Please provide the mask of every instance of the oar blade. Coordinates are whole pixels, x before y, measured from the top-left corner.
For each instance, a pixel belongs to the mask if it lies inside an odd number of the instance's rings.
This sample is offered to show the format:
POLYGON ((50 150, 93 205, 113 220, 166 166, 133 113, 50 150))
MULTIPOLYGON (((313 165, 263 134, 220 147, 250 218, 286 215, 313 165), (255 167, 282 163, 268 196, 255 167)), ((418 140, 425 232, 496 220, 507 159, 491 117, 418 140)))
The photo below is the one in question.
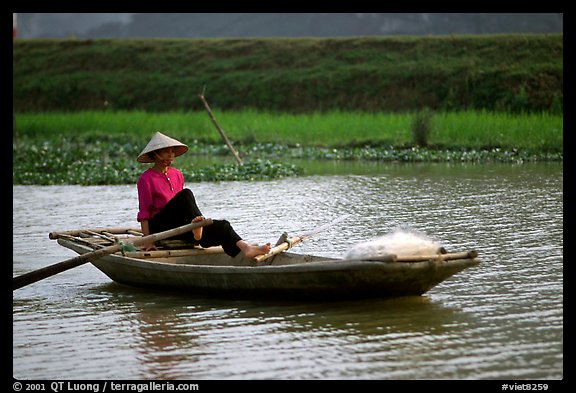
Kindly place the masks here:
POLYGON ((349 214, 340 217, 334 220, 315 229, 301 235, 300 237, 305 238, 309 238, 345 220, 351 217, 353 215, 349 214))

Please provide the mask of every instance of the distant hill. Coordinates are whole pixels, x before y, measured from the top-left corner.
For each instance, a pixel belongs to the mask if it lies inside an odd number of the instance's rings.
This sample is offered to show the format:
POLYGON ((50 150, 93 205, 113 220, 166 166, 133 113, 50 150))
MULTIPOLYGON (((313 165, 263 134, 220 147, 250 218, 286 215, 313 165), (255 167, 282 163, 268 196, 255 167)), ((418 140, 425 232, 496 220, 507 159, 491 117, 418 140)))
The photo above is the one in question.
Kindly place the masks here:
POLYGON ((159 37, 182 38, 233 37, 326 37, 349 36, 414 35, 522 33, 563 33, 563 13, 557 13, 131 13, 20 13, 18 17, 18 38, 59 38, 72 36, 79 38, 146 38, 159 37))

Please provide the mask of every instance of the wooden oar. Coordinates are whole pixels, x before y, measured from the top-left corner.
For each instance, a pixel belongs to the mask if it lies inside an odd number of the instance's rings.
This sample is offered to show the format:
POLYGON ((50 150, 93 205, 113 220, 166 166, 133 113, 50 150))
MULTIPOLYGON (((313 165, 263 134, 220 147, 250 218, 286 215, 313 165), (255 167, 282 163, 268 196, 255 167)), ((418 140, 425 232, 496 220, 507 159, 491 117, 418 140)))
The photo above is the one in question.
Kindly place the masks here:
POLYGON ((293 237, 270 249, 270 251, 266 254, 261 255, 254 258, 257 263, 264 261, 296 245, 318 233, 342 221, 350 216, 349 214, 344 216, 340 217, 329 223, 315 229, 305 234, 298 236, 293 237))
POLYGON ((133 239, 125 240, 123 244, 118 244, 110 246, 84 254, 78 256, 19 276, 13 278, 13 290, 18 289, 30 284, 59 273, 81 265, 88 262, 96 260, 104 256, 120 251, 125 244, 139 245, 153 242, 182 234, 196 228, 212 224, 212 219, 205 219, 205 220, 184 225, 180 227, 146 236, 133 239))

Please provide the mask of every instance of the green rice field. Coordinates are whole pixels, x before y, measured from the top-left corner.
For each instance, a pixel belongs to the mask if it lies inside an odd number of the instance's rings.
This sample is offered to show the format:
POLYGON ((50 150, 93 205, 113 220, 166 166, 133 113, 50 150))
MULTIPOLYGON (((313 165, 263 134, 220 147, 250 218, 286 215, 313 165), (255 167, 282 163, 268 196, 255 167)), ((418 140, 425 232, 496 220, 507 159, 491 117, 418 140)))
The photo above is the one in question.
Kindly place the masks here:
POLYGON ((206 112, 151 113, 142 111, 96 111, 35 113, 15 114, 13 146, 13 184, 134 184, 143 167, 134 160, 154 133, 160 131, 189 145, 190 151, 179 160, 179 166, 189 181, 260 180, 303 174, 303 170, 290 162, 294 160, 364 160, 384 162, 504 162, 563 161, 563 117, 551 114, 508 114, 473 111, 446 113, 431 113, 427 124, 426 145, 417 144, 413 128, 417 113, 392 114, 332 111, 327 113, 289 114, 245 110, 214 112, 216 119, 242 157, 244 165, 221 163, 199 166, 206 158, 229 157, 230 153, 206 112))
MULTIPOLYGON (((300 145, 315 147, 337 147, 370 145, 391 146, 404 146, 413 143, 412 124, 415 113, 371 113, 332 111, 327 113, 295 114, 263 112, 253 110, 213 112, 218 122, 231 140, 242 145, 253 143, 271 143, 291 146, 300 145)), ((19 136, 42 140, 64 138, 85 138, 122 139, 142 146, 157 130, 173 137, 192 144, 196 141, 211 144, 220 144, 220 137, 206 112, 184 112, 152 113, 141 111, 120 111, 116 112, 83 111, 70 113, 60 112, 32 113, 17 114, 16 125, 19 136)), ((464 148, 477 149, 488 148, 519 149, 534 152, 561 152, 563 148, 563 116, 542 113, 511 114, 482 111, 463 111, 465 112, 434 113, 430 120, 429 145, 443 148, 464 148)))

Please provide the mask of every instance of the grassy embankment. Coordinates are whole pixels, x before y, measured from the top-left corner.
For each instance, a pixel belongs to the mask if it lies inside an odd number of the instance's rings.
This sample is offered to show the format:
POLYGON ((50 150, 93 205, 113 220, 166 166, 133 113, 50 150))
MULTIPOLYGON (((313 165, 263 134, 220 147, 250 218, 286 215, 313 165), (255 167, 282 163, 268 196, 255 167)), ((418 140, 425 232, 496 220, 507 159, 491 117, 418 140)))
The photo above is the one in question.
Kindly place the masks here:
POLYGON ((13 52, 14 107, 16 112, 96 110, 111 108, 117 110, 143 110, 156 112, 203 109, 197 96, 206 85, 206 96, 212 107, 222 109, 252 109, 296 113, 334 110, 380 112, 412 111, 427 107, 435 111, 481 110, 515 112, 550 111, 561 114, 563 101, 563 35, 510 35, 274 39, 239 39, 53 40, 15 40, 13 52))
MULTIPOLYGON (((133 159, 155 130, 161 130, 196 147, 191 153, 227 154, 197 95, 206 84, 208 88, 206 95, 225 131, 247 159, 296 157, 406 161, 483 161, 562 160, 562 36, 495 36, 264 40, 26 40, 14 42, 14 102, 19 140, 14 149, 14 184, 48 184, 66 182, 85 184, 131 183, 141 167, 133 167, 133 159), (426 136, 427 148, 416 147, 412 127, 418 109, 430 108, 432 115, 426 136), (22 164, 22 155, 28 156, 29 164, 22 164)), ((266 161, 244 168, 245 173, 236 173, 228 168, 193 170, 183 161, 190 180, 240 178, 297 174, 298 170, 266 161)))

